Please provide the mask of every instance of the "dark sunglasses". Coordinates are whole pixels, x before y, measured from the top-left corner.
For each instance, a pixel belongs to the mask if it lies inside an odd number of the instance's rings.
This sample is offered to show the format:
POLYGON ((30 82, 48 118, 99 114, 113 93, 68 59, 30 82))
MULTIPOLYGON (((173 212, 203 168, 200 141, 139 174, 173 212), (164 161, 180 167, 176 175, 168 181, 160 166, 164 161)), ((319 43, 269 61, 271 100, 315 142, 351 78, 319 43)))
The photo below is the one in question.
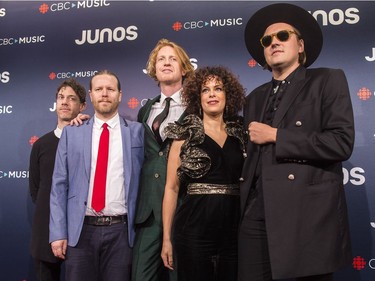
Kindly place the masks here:
POLYGON ((291 30, 282 30, 275 33, 271 33, 273 34, 263 36, 260 40, 261 45, 265 48, 266 48, 271 45, 274 35, 279 41, 283 42, 287 41, 290 37, 291 34, 296 34, 296 32, 291 30))

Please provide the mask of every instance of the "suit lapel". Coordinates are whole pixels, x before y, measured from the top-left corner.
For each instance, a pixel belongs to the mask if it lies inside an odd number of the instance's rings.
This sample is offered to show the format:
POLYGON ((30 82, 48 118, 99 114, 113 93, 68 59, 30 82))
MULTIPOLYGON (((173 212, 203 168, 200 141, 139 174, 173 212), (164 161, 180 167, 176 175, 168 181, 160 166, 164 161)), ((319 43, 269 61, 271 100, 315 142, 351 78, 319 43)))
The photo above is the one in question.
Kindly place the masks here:
POLYGON ((125 195, 127 199, 128 197, 132 167, 131 150, 131 136, 130 129, 128 125, 124 119, 120 116, 120 124, 122 141, 123 153, 123 159, 124 177, 124 181, 125 195))
MULTIPOLYGON (((263 93, 259 94, 258 97, 255 102, 255 106, 261 106, 262 108, 262 110, 260 111, 260 115, 258 120, 257 118, 256 121, 263 122, 265 113, 266 113, 268 101, 272 90, 272 84, 271 82, 267 84, 266 85, 263 90, 262 88, 263 93)), ((258 117, 257 115, 256 117, 258 117)))
POLYGON ((306 78, 306 69, 302 67, 301 68, 297 70, 293 79, 290 84, 287 88, 284 97, 282 97, 279 107, 275 114, 274 119, 271 126, 277 128, 279 125, 281 121, 298 95, 301 94, 301 90, 304 86, 309 80, 309 78, 306 78))
POLYGON ((153 132, 149 126, 148 127, 147 121, 149 117, 152 107, 152 105, 156 102, 160 101, 161 94, 151 100, 149 99, 145 105, 144 104, 145 110, 145 111, 142 117, 141 115, 141 120, 140 120, 143 124, 144 125, 146 134, 147 134, 155 140, 155 143, 157 143, 153 132))
POLYGON ((82 130, 84 130, 83 135, 83 140, 85 144, 83 147, 84 151, 84 162, 86 175, 89 180, 91 173, 91 163, 92 143, 92 133, 94 121, 94 117, 91 117, 83 127, 82 130))

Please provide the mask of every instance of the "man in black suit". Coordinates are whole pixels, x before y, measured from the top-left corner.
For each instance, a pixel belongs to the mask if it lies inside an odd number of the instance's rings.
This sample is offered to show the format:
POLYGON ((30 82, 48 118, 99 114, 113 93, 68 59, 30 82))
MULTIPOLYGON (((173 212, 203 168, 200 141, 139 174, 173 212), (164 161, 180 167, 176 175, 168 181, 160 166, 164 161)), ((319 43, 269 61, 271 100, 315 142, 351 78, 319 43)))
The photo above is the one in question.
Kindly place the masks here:
POLYGON ((320 27, 314 18, 304 9, 290 4, 279 3, 270 5, 256 12, 250 19, 246 26, 245 37, 246 46, 253 58, 272 73, 272 80, 257 88, 247 97, 244 113, 244 123, 249 133, 248 155, 243 168, 241 189, 241 222, 239 234, 239 281, 267 281, 288 278, 295 278, 300 281, 315 280, 333 280, 333 272, 351 261, 351 251, 346 203, 343 183, 342 162, 351 157, 354 141, 354 128, 353 113, 347 81, 342 70, 324 68, 307 69, 316 59, 321 51, 323 39, 320 27))
POLYGON ((58 143, 64 126, 68 125, 72 119, 85 109, 86 105, 86 89, 74 79, 70 79, 63 82, 57 89, 56 98, 57 125, 56 129, 40 137, 33 145, 30 157, 29 176, 29 188, 32 200, 35 204, 35 210, 32 227, 31 250, 31 254, 35 261, 35 268, 38 281, 55 281, 60 280, 60 272, 61 260, 57 258, 53 255, 49 241, 50 195, 55 158, 58 143))

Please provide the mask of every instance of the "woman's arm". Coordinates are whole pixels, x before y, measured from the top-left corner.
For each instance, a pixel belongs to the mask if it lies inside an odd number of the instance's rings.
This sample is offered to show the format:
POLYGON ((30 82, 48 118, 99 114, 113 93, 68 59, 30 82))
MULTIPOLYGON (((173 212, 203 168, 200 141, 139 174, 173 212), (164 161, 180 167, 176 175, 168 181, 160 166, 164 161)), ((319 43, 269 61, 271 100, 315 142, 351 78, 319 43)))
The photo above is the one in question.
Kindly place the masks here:
POLYGON ((176 140, 172 143, 168 158, 167 167, 167 176, 163 201, 162 211, 163 229, 163 243, 161 255, 165 266, 173 271, 173 252, 171 238, 171 230, 174 216, 177 204, 178 195, 179 191, 179 180, 177 174, 177 169, 180 165, 180 153, 181 147, 184 141, 176 140))

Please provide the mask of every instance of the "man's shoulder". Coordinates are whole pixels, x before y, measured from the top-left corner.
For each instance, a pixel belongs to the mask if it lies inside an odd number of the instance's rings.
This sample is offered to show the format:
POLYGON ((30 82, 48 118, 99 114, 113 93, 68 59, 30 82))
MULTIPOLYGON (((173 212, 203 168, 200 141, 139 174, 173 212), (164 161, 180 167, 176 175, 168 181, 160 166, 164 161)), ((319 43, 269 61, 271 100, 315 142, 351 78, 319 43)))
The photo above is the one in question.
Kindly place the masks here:
POLYGON ((306 69, 306 74, 312 76, 328 76, 333 74, 342 73, 343 73, 343 71, 342 69, 338 69, 323 67, 319 67, 321 68, 310 68, 306 69))
POLYGON ((54 140, 58 141, 58 138, 55 136, 54 131, 51 131, 47 133, 38 138, 37 141, 34 142, 33 146, 41 145, 47 143, 48 143, 54 140))
POLYGON ((160 100, 160 95, 156 96, 152 98, 147 99, 145 104, 139 109, 138 118, 142 115, 146 113, 147 110, 151 108, 154 103, 160 100))

